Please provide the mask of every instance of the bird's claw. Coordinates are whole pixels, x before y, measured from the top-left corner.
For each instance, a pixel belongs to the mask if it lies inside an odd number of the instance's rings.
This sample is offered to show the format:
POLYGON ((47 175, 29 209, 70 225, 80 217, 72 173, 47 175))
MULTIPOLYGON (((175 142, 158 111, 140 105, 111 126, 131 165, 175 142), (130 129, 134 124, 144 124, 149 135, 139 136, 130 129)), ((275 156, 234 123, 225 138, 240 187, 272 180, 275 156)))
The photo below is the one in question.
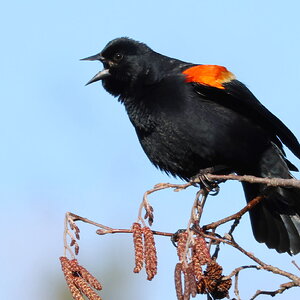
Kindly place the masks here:
POLYGON ((200 185, 200 187, 205 189, 211 196, 214 196, 218 194, 220 190, 220 189, 219 185, 220 181, 214 180, 209 179, 207 175, 207 174, 212 173, 211 170, 212 172, 211 168, 207 168, 207 169, 202 170, 195 176, 191 178, 191 180, 192 184, 196 186, 200 185), (193 182, 196 181, 197 181, 197 183, 193 182))

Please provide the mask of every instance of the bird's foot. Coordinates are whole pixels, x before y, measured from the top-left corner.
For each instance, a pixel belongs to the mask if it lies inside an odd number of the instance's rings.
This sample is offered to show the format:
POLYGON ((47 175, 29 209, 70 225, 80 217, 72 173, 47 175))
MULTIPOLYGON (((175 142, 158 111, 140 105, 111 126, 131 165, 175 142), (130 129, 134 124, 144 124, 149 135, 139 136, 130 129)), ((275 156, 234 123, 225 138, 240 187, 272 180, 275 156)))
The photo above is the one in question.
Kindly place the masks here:
MULTIPOLYGON (((224 182, 221 180, 212 180, 208 178, 207 174, 212 174, 220 170, 221 166, 219 167, 213 167, 202 169, 201 169, 197 175, 192 177, 189 182, 195 183, 193 184, 197 186, 200 185, 200 187, 206 190, 210 195, 214 196, 218 194, 220 190, 219 183, 224 182)), ((222 169, 224 168, 222 165, 222 169)))

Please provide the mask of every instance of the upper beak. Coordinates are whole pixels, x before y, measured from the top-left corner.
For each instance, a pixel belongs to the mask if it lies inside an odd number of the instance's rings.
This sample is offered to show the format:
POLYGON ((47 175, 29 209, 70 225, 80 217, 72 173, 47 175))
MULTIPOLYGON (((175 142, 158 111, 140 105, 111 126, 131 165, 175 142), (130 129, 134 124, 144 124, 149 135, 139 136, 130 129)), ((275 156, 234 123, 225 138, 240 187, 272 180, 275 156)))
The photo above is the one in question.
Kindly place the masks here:
MULTIPOLYGON (((103 79, 110 76, 109 69, 103 69, 103 70, 99 72, 89 81, 88 81, 86 85, 88 85, 92 83, 103 79)), ((104 62, 105 60, 103 56, 102 56, 101 53, 94 55, 86 58, 80 59, 82 60, 86 60, 91 61, 100 60, 98 61, 104 62)))
POLYGON ((94 60, 104 61, 104 57, 100 54, 102 53, 98 53, 98 54, 88 57, 81 59, 79 60, 83 60, 96 61, 94 60))

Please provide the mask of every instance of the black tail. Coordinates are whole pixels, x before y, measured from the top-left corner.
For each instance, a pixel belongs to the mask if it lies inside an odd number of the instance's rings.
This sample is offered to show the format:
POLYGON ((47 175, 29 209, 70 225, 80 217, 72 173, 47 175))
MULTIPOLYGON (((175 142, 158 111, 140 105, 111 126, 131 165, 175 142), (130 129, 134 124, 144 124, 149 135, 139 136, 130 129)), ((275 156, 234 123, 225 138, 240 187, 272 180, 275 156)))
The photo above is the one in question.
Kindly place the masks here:
MULTIPOLYGON (((265 243, 269 248, 273 248, 280 253, 287 252, 290 254, 297 254, 300 250, 300 189, 293 188, 273 187, 268 187, 262 184, 257 184, 243 183, 243 186, 247 202, 260 195, 264 195, 266 198, 250 211, 250 217, 253 231, 255 238, 258 242, 265 243)), ((285 178, 286 179, 293 178, 288 169, 294 169, 293 165, 284 158, 280 150, 273 144, 263 155, 259 165, 256 170, 252 170, 250 175, 261 177, 285 178)))

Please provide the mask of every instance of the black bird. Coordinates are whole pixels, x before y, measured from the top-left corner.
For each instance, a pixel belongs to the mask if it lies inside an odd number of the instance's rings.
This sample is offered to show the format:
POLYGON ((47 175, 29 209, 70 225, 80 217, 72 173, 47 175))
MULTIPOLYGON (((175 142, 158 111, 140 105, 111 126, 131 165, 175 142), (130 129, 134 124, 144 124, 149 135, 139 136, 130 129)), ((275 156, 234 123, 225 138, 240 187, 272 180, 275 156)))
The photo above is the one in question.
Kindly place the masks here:
MULTIPOLYGON (((99 54, 87 58, 83 60, 100 60, 105 68, 93 77, 87 84, 101 80, 106 90, 124 104, 130 120, 134 127, 143 149, 150 160, 155 166, 169 174, 188 180, 204 169, 210 168, 219 174, 226 174, 234 172, 240 175, 250 175, 274 178, 293 178, 289 171, 299 171, 286 157, 283 148, 283 143, 300 159, 300 145, 293 133, 275 116, 263 106, 245 85, 236 79, 234 75, 223 66, 193 64, 159 54, 151 49, 146 44, 127 38, 117 38, 108 43, 99 54)), ((263 184, 242 183, 247 202, 258 196, 262 196, 266 198, 250 211, 250 216, 254 235, 257 241, 265 243, 269 248, 273 248, 280 252, 286 252, 296 255, 300 250, 300 191, 294 188, 268 187, 263 184)))

